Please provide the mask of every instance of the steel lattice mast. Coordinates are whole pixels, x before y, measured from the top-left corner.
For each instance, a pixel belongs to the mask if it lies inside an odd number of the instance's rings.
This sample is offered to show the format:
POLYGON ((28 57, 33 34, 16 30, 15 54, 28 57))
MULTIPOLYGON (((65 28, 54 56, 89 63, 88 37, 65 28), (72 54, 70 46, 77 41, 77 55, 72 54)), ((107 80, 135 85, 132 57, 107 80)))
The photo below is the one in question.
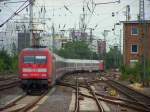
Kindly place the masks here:
POLYGON ((33 5, 35 0, 29 0, 30 6, 29 7, 30 11, 29 16, 29 23, 30 37, 30 46, 34 45, 34 41, 33 32, 33 5))
POLYGON ((143 79, 142 77, 143 83, 144 84, 146 77, 146 69, 147 63, 146 65, 147 55, 147 44, 148 46, 147 39, 147 35, 146 37, 147 33, 147 27, 146 23, 147 25, 145 18, 145 10, 144 5, 145 7, 144 0, 139 0, 139 21, 140 25, 139 23, 140 27, 140 32, 139 30, 141 37, 141 59, 143 67, 142 69, 143 79))
POLYGON ((143 21, 145 20, 145 11, 144 4, 144 0, 139 0, 139 19, 143 21))

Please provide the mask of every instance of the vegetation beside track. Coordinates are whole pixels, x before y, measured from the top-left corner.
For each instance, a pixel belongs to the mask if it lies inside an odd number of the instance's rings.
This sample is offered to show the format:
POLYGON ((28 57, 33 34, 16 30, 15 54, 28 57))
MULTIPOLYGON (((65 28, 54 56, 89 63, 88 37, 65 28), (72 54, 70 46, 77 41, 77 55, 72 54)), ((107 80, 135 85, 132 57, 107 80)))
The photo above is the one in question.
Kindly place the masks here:
POLYGON ((72 41, 74 42, 69 42, 64 44, 62 48, 59 50, 55 50, 56 54, 65 58, 76 59, 95 59, 95 60, 99 59, 98 56, 98 54, 97 53, 92 51, 90 48, 88 43, 84 41, 72 41))
POLYGON ((0 52, 0 75, 11 73, 17 73, 18 67, 18 55, 16 54, 10 55, 6 52, 8 51, 2 50, 0 52))
POLYGON ((124 80, 128 80, 132 83, 139 82, 144 82, 149 83, 150 81, 150 65, 147 66, 149 67, 147 67, 145 72, 146 72, 147 75, 144 77, 143 72, 142 68, 143 70, 143 65, 139 63, 136 63, 135 66, 132 67, 128 66, 121 66, 120 69, 122 74, 121 79, 124 80))

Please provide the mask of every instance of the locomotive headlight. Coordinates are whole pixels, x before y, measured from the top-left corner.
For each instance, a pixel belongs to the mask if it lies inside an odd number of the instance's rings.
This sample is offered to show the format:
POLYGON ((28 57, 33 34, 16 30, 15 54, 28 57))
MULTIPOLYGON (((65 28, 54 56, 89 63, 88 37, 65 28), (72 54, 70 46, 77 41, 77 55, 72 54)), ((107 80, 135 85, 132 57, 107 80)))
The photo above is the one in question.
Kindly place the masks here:
POLYGON ((27 77, 29 75, 27 74, 22 74, 23 77, 27 77))
POLYGON ((38 67, 37 72, 47 72, 47 69, 45 68, 39 68, 38 67))
POLYGON ((44 77, 48 76, 45 74, 40 75, 43 77, 44 77))
POLYGON ((32 69, 30 68, 24 68, 23 67, 22 72, 32 72, 32 69))

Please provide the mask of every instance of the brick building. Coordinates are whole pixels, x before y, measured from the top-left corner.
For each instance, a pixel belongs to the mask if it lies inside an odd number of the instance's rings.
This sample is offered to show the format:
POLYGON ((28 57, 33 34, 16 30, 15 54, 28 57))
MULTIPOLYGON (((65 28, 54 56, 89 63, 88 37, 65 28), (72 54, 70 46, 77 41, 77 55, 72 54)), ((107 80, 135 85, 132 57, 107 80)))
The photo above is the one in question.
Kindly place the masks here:
POLYGON ((141 23, 138 22, 140 21, 124 21, 123 24, 123 60, 125 65, 130 65, 130 66, 134 65, 135 62, 140 62, 142 59, 144 52, 146 53, 145 55, 147 59, 150 59, 150 21, 145 21, 146 23, 145 25, 141 23), (144 31, 146 32, 145 34, 143 33, 144 31), (144 28, 144 26, 145 27, 145 31, 144 28), (144 49, 145 47, 145 51, 144 49))
POLYGON ((105 55, 106 53, 106 41, 104 40, 99 39, 98 41, 97 39, 98 49, 98 53, 102 55, 105 55))

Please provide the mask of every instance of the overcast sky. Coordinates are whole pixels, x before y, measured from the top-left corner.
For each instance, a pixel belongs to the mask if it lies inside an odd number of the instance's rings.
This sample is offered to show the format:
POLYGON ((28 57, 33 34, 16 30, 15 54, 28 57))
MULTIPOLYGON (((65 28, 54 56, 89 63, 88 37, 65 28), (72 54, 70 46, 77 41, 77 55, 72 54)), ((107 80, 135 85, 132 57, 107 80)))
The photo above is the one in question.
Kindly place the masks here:
MULTIPOLYGON (((98 5, 95 8, 93 16, 89 10, 89 9, 92 10, 92 0, 40 0, 36 0, 34 11, 37 18, 38 16, 38 12, 42 11, 41 10, 41 7, 45 6, 46 12, 45 17, 47 18, 51 18, 51 20, 49 19, 46 20, 47 24, 47 27, 51 27, 51 23, 55 24, 56 31, 63 29, 64 24, 66 30, 70 28, 76 27, 77 29, 79 26, 79 18, 80 16, 83 12, 83 7, 84 5, 86 15, 86 19, 85 21, 89 29, 90 28, 94 28, 97 24, 97 28, 93 31, 93 34, 97 36, 97 38, 103 38, 101 34, 104 30, 109 30, 111 31, 108 35, 107 39, 109 43, 115 43, 118 37, 114 36, 112 31, 111 30, 116 22, 125 20, 125 15, 126 5, 130 5, 131 15, 131 20, 135 20, 137 19, 137 15, 139 12, 139 0, 120 0, 121 2, 120 4, 116 3, 112 4, 98 5), (114 12, 116 16, 112 17, 112 16, 112 12, 114 12), (69 11, 64 8, 64 4, 69 10, 69 11)), ((0 23, 3 23, 6 19, 10 17, 10 15, 23 3, 11 3, 5 2, 1 2, 0 5, 1 10, 0 15, 0 23)), ((145 7, 146 19, 150 19, 150 2, 149 0, 145 0, 145 7)), ((95 3, 112 2, 117 1, 115 0, 93 0, 95 3)), ((27 10, 21 12, 18 17, 22 17, 22 15, 26 15, 27 17, 27 10)), ((11 2, 14 1, 20 1, 18 0, 10 0, 11 2)), ((116 33, 118 33, 117 30, 116 28, 116 33)), ((117 27, 118 29, 119 31, 119 27, 117 27)))

